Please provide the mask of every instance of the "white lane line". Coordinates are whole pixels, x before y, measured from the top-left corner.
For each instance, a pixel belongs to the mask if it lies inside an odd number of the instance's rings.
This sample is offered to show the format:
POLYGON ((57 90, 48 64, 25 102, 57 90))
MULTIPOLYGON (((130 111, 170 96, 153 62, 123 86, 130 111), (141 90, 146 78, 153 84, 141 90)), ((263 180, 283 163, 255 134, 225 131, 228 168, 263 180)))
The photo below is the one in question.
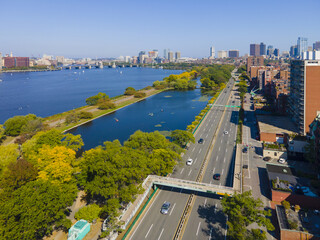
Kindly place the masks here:
POLYGON ((198 236, 199 231, 201 223, 200 221, 197 229, 196 236, 198 236))
POLYGON ((175 207, 176 203, 175 202, 169 215, 170 217, 175 207))
POLYGON ((142 218, 137 227, 131 236, 129 240, 131 240, 133 237, 135 233, 139 227, 140 225, 143 221, 145 217, 146 216, 147 216, 149 211, 152 207, 154 203, 160 194, 158 194, 155 198, 145 214, 142 218))
POLYGON ((212 180, 211 179, 210 184, 212 184, 212 180))
POLYGON ((164 228, 163 228, 158 238, 158 240, 160 240, 162 234, 164 230, 164 228))
POLYGON ((146 239, 148 235, 153 226, 153 224, 152 224, 149 229, 146 235, 145 236, 146 239))
POLYGON ((225 152, 227 153, 227 147, 225 152))
POLYGON ((226 160, 226 159, 224 156, 224 164, 226 160))
POLYGON ((208 138, 208 134, 207 133, 206 138, 208 138))
POLYGON ((222 169, 222 171, 221 175, 223 175, 224 171, 224 169, 222 169))
POLYGON ((202 150, 201 148, 199 151, 199 155, 202 150))
POLYGON ((194 152, 195 148, 194 149, 193 147, 192 152, 194 152))
POLYGON ((207 200, 208 199, 205 199, 204 206, 206 206, 207 200))
POLYGON ((221 148, 222 147, 219 147, 219 152, 221 148))
POLYGON ((181 175, 183 173, 184 169, 185 168, 183 168, 180 173, 181 175))
POLYGON ((215 171, 215 167, 213 170, 213 174, 215 171))
POLYGON ((218 155, 216 158, 216 161, 218 161, 218 155))
POLYGON ((227 142, 227 146, 229 143, 229 139, 227 142))
POLYGON ((191 174, 192 170, 193 169, 191 169, 188 175, 189 176, 191 174))

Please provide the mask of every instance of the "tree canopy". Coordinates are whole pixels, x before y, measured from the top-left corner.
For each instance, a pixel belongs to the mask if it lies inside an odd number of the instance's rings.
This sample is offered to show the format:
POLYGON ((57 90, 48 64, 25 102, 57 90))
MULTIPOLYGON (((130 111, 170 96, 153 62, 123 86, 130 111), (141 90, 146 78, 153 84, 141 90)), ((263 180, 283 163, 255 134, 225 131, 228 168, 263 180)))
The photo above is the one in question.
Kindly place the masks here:
POLYGON ((254 199, 251 194, 251 190, 240 194, 235 193, 232 197, 225 196, 222 200, 223 211, 228 217, 228 234, 231 239, 242 240, 252 237, 252 234, 256 234, 256 232, 248 231, 246 227, 255 222, 260 226, 265 226, 268 230, 273 231, 274 227, 271 222, 269 218, 271 214, 270 210, 268 211, 263 210, 263 205, 261 199, 254 199))
POLYGON ((230 65, 215 65, 205 68, 199 68, 201 67, 196 68, 200 75, 201 75, 201 79, 202 87, 204 88, 211 89, 215 90, 218 87, 220 87, 225 83, 231 78, 231 73, 234 68, 234 66, 230 65))
POLYGON ((22 133, 34 133, 37 131, 41 130, 42 126, 42 120, 35 115, 33 114, 29 114, 25 116, 15 116, 7 120, 3 125, 5 129, 5 134, 9 136, 17 136, 21 134, 22 133))
POLYGON ((109 97, 104 93, 99 92, 98 94, 90 97, 86 99, 86 104, 92 106, 92 105, 96 105, 97 104, 99 99, 108 99, 109 97))
POLYGON ((180 130, 176 130, 172 131, 170 136, 173 142, 180 146, 180 147, 184 147, 189 141, 193 143, 195 143, 195 139, 192 133, 188 131, 180 130))

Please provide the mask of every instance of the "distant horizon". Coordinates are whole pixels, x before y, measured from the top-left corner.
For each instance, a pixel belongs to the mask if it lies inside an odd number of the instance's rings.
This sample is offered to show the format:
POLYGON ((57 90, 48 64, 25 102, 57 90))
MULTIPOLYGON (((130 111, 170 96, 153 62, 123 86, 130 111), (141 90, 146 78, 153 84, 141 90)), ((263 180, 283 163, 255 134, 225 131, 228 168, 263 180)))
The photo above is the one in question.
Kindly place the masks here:
POLYGON ((2 25, 0 43, 0 51, 4 55, 13 52, 14 56, 40 57, 44 54, 72 58, 117 58, 121 56, 137 56, 140 51, 159 50, 159 56, 163 57, 163 50, 168 48, 174 52, 181 51, 181 57, 204 58, 209 57, 210 46, 214 46, 216 54, 221 50, 239 50, 240 56, 249 54, 249 44, 262 42, 280 50, 280 52, 289 51, 291 46, 296 44, 298 37, 308 37, 308 46, 312 46, 313 42, 320 41, 319 22, 317 10, 320 6, 320 0, 306 0, 303 4, 309 8, 304 15, 300 8, 300 1, 294 0, 286 0, 280 1, 270 0, 267 5, 262 2, 250 0, 243 2, 232 0, 226 2, 204 0, 196 4, 192 1, 186 0, 151 2, 143 0, 134 1, 124 0, 120 2, 113 2, 98 0, 91 4, 82 0, 44 2, 33 0, 27 1, 16 1, 6 1, 2 3, 2 9, 7 9, 0 14, 0 21, 2 25), (299 12, 299 17, 291 17, 297 15, 299 12))

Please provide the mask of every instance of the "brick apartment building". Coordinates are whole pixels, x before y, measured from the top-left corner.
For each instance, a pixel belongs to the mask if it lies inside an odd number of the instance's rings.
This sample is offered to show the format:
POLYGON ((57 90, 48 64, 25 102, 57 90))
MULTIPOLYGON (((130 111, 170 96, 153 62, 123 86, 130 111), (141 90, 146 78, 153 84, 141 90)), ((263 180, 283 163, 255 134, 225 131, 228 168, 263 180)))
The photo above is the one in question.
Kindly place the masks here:
POLYGON ((247 59, 247 71, 248 75, 250 75, 251 67, 254 66, 264 66, 264 57, 262 56, 253 57, 255 56, 249 56, 247 59))
POLYGON ((309 128, 309 126, 315 118, 320 112, 320 70, 320 60, 291 60, 290 87, 290 92, 288 102, 288 111, 292 119, 295 123, 299 129, 299 133, 305 135, 309 128))
POLYGON ((22 67, 29 67, 30 61, 29 62, 29 57, 3 57, 4 62, 4 66, 5 68, 22 67))

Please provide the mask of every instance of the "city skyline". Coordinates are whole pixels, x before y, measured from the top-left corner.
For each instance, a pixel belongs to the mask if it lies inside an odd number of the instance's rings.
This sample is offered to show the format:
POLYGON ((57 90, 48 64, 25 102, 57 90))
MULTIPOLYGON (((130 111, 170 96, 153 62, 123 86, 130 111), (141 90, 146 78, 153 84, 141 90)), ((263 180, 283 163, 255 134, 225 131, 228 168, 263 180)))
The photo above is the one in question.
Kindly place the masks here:
POLYGON ((198 58, 209 57, 209 47, 214 46, 216 50, 239 49, 240 55, 249 54, 249 44, 263 42, 267 45, 273 45, 281 51, 290 51, 290 46, 295 45, 298 37, 306 37, 310 46, 315 42, 320 40, 320 33, 313 30, 317 29, 317 10, 320 6, 320 2, 315 0, 306 0, 305 5, 312 6, 304 16, 304 21, 300 21, 300 17, 292 18, 292 14, 301 11, 298 7, 298 1, 269 1, 267 6, 274 6, 278 11, 267 11, 268 7, 262 3, 251 1, 242 2, 232 1, 227 3, 207 1, 203 1, 196 5, 190 1, 177 1, 173 2, 165 1, 160 4, 143 1, 132 2, 128 1, 116 2, 108 2, 98 1, 90 5, 83 1, 77 1, 64 2, 60 1, 50 2, 30 1, 26 2, 20 1, 2 3, 3 8, 11 11, 3 11, 0 16, 2 24, 2 35, 0 39, 0 52, 5 53, 13 52, 15 56, 32 56, 37 57, 45 53, 50 55, 72 57, 101 57, 136 56, 138 52, 150 49, 157 49, 161 52, 167 48, 182 52, 181 57, 194 57, 198 58), (283 19, 280 25, 278 19, 283 19))

